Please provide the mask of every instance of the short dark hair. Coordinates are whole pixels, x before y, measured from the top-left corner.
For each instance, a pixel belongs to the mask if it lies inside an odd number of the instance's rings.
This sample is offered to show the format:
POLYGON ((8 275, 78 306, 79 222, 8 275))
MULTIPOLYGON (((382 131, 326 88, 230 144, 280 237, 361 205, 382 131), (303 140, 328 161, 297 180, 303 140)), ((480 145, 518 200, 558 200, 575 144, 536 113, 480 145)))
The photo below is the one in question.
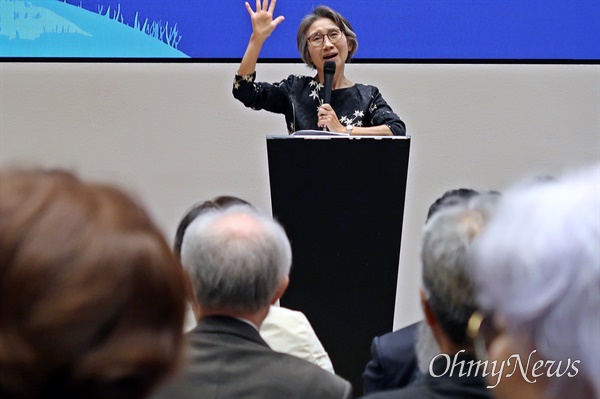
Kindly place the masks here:
POLYGON ((428 211, 426 220, 428 220, 438 211, 442 208, 448 206, 454 205, 458 203, 469 199, 479 194, 479 192, 475 190, 467 188, 460 188, 456 189, 452 189, 447 191, 433 203, 431 205, 428 211))
POLYGON ((179 259, 181 255, 181 248, 186 229, 199 215, 209 210, 224 208, 234 205, 246 205, 251 206, 250 203, 238 197, 226 195, 222 195, 206 201, 196 203, 188 210, 181 220, 176 231, 173 247, 173 251, 179 259))

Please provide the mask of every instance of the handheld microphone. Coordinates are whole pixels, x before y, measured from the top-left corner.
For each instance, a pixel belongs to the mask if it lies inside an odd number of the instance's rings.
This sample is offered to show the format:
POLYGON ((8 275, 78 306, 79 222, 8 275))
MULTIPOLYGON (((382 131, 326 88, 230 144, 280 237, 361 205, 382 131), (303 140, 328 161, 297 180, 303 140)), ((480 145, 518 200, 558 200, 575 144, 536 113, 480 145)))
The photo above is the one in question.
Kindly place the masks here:
POLYGON ((333 78, 336 69, 336 65, 334 61, 326 61, 324 64, 324 90, 323 103, 330 103, 331 97, 333 78))
MULTIPOLYGON (((330 103, 331 97, 333 79, 336 69, 336 65, 334 61, 325 61, 324 66, 324 88, 323 103, 330 103)), ((323 126, 323 130, 327 130, 327 126, 323 126)))

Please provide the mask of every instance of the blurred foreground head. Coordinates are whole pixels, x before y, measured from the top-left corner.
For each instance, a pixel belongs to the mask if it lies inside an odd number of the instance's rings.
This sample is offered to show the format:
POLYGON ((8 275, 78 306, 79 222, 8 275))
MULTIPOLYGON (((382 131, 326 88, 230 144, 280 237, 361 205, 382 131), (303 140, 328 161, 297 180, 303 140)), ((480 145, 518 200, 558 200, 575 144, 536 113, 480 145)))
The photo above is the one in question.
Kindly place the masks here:
POLYGON ((182 333, 185 304, 185 294, 182 270, 163 237, 142 207, 120 190, 108 185, 85 183, 68 172, 53 170, 8 170, 0 173, 0 398, 142 398, 178 364, 182 348, 182 333))
POLYGON ((494 319, 497 335, 487 342, 490 359, 505 359, 513 354, 519 355, 524 363, 535 350, 531 363, 541 361, 544 366, 536 384, 512 382, 503 392, 498 386, 495 393, 499 398, 528 397, 527 391, 531 391, 531 396, 546 397, 600 398, 600 164, 586 170, 552 181, 543 181, 513 189, 506 194, 497 213, 476 247, 475 268, 479 290, 479 298, 484 311, 494 319), (536 389, 544 393, 537 396, 536 389))

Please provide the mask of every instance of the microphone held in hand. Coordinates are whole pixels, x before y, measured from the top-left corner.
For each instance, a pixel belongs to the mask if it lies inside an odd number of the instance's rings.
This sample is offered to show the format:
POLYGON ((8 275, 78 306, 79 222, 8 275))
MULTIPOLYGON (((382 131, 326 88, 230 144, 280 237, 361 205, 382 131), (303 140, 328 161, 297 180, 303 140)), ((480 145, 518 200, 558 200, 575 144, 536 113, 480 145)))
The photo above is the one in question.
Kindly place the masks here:
POLYGON ((324 65, 324 90, 323 103, 330 103, 332 90, 333 78, 336 69, 336 65, 334 61, 326 61, 324 65))
MULTIPOLYGON (((323 103, 330 103, 331 97, 332 88, 334 73, 335 75, 336 65, 334 61, 325 61, 324 66, 324 88, 323 103)), ((326 125, 323 130, 327 129, 326 125)))

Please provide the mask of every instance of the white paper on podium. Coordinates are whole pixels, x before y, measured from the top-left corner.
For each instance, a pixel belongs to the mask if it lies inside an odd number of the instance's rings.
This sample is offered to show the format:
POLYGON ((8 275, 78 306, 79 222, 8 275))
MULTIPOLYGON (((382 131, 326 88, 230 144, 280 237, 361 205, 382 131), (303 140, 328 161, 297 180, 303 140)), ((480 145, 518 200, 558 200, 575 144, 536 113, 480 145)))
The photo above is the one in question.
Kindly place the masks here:
POLYGON ((347 133, 340 133, 321 130, 300 130, 291 134, 291 136, 349 136, 349 134, 347 133))

